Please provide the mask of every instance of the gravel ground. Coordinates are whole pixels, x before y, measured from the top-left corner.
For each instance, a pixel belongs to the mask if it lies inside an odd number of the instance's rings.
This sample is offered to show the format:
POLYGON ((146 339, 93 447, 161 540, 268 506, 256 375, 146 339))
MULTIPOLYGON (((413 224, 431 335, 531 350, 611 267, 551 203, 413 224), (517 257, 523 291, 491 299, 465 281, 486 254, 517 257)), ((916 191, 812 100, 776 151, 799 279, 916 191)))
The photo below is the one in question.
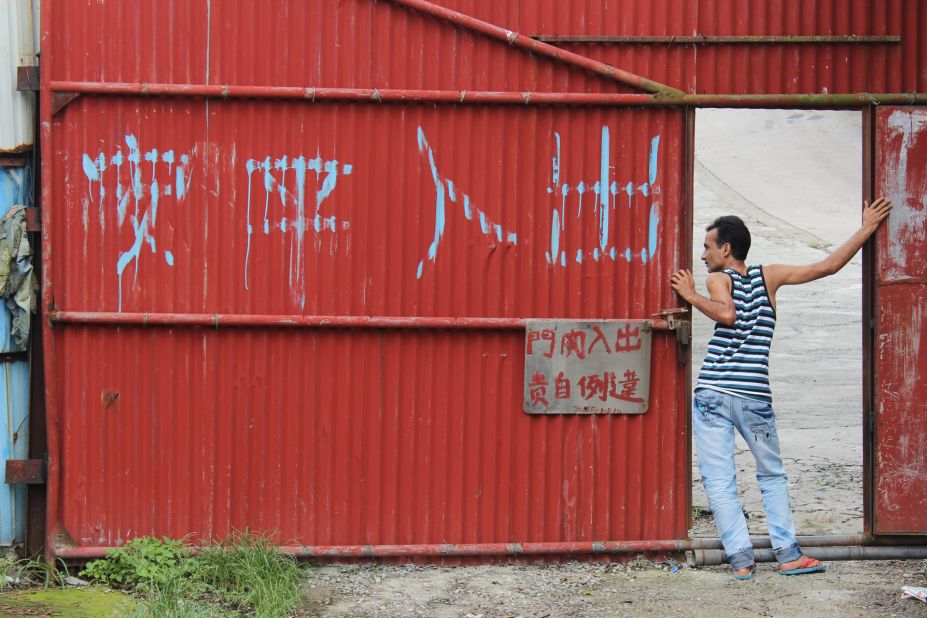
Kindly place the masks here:
MULTIPOLYGON (((545 617, 574 616, 755 616, 927 616, 927 603, 901 599, 902 585, 927 586, 927 561, 831 562, 827 573, 796 577, 780 577, 772 564, 762 564, 753 582, 734 581, 727 566, 696 568, 677 563, 654 564, 640 558, 625 564, 581 563, 455 567, 354 565, 317 567, 305 592, 304 614, 323 616, 545 617)), ((852 112, 740 111, 721 116, 717 111, 700 112, 697 123, 695 236, 700 248, 703 227, 719 214, 739 214, 755 236, 750 263, 817 261, 853 231, 859 219, 860 159, 860 117, 852 112), (794 146, 799 135, 805 146, 794 146)), ((809 285, 783 289, 779 296, 778 323, 771 361, 776 414, 799 534, 854 534, 862 531, 861 259, 858 255, 842 273, 809 285)), ((739 441, 737 456, 740 486, 752 534, 766 534, 762 506, 747 445, 739 441)), ((693 536, 716 536, 697 470, 693 464, 693 536)), ((712 325, 698 314, 693 325, 693 357, 699 365, 712 325)), ((696 253, 693 260, 698 281, 706 276, 696 253)))
POLYGON ((782 577, 775 573, 773 565, 763 564, 752 582, 733 581, 728 567, 693 568, 675 563, 654 564, 640 558, 626 564, 581 563, 464 567, 348 565, 319 567, 313 571, 311 583, 306 590, 303 615, 334 617, 414 616, 431 617, 470 617, 651 616, 681 615, 692 616, 927 616, 927 604, 913 599, 901 600, 901 586, 927 582, 927 561, 832 562, 827 573, 798 577, 782 577))

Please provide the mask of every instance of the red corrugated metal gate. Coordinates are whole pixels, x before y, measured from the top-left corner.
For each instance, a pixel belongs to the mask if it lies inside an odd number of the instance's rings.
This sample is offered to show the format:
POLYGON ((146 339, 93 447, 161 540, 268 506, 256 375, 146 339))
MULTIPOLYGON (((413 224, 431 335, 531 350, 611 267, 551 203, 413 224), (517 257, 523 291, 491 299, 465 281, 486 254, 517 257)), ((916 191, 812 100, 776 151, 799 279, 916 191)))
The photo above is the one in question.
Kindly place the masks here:
POLYGON ((876 397, 873 506, 874 532, 881 534, 923 534, 927 529, 927 389, 923 378, 927 373, 927 351, 924 325, 927 312, 927 202, 927 107, 889 108, 879 108, 876 115, 876 193, 890 197, 894 205, 892 214, 881 233, 876 273, 875 368, 876 397))
MULTIPOLYGON (((519 318, 649 318, 678 303, 664 281, 690 254, 685 181, 686 113, 682 108, 648 110, 604 107, 393 104, 84 96, 51 117, 50 154, 48 308, 55 310, 53 376, 56 388, 60 446, 56 551, 108 547, 142 534, 220 538, 239 528, 275 532, 282 544, 299 546, 548 543, 685 538, 688 499, 687 374, 673 332, 655 333, 650 409, 644 416, 529 416, 522 411, 524 334, 519 318)), ((485 69, 490 89, 512 88, 492 67, 501 64, 530 90, 557 90, 561 81, 587 81, 589 90, 615 90, 611 83, 466 33, 441 41, 448 26, 435 19, 393 10, 400 23, 414 24, 435 54, 451 54, 458 39, 468 39, 457 78, 445 78, 444 69, 422 67, 424 85, 464 87, 485 69)), ((52 31, 74 32, 65 22, 121 24, 117 7, 53 5, 52 31)), ((72 67, 51 45, 53 79, 95 79, 92 67, 72 67)), ((246 55, 220 66, 221 80, 257 82, 246 55)), ((229 54, 232 32, 212 31, 210 54, 229 54)), ((211 23, 225 25, 238 9, 214 2, 211 23)), ((166 44, 152 38, 153 49, 166 54, 166 44)))
MULTIPOLYGON (((670 272, 690 265, 692 107, 661 104, 658 98, 696 92, 696 74, 710 83, 712 67, 697 63, 693 47, 632 49, 625 58, 565 45, 582 57, 533 43, 511 30, 449 21, 396 5, 434 6, 418 1, 205 2, 43 4, 42 108, 45 352, 49 433, 48 552, 63 557, 91 556, 141 534, 219 538, 241 528, 273 532, 281 543, 344 556, 373 544, 407 554, 424 545, 449 554, 448 545, 490 551, 591 552, 605 543, 687 537, 690 484, 688 351, 669 329, 654 332, 649 411, 640 416, 529 416, 522 411, 524 318, 649 319, 666 329, 663 311, 679 304, 667 282, 670 272), (590 61, 598 56, 672 85, 667 88, 590 61)), ((724 8, 641 9, 654 3, 627 2, 657 35, 716 29, 724 8)), ((537 13, 496 2, 509 15, 487 15, 484 3, 443 3, 539 35, 555 35, 568 3, 544 3, 537 13)), ((590 15, 576 31, 594 35, 602 21, 590 15)), ((642 33, 619 19, 604 34, 642 33)), ((900 22, 889 7, 883 30, 900 22)), ((773 85, 746 92, 793 92, 773 85)))

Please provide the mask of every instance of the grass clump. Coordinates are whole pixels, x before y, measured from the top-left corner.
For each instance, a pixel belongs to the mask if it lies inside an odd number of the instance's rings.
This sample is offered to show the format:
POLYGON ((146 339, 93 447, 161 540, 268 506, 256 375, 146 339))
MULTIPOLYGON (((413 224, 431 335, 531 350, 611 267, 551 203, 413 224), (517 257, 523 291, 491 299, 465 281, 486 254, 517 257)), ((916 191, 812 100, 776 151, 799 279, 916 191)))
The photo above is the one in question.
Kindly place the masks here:
POLYGON ((266 536, 245 532, 236 534, 221 542, 204 545, 191 550, 180 540, 141 537, 127 542, 124 547, 111 550, 104 559, 93 561, 81 572, 81 576, 117 587, 138 592, 145 602, 138 615, 186 618, 248 614, 269 618, 292 615, 298 603, 303 574, 294 557, 281 553, 266 536))
POLYGON ((260 616, 285 616, 291 613, 298 603, 302 574, 295 559, 278 551, 267 537, 240 533, 197 554, 197 575, 213 594, 227 606, 252 609, 260 616))
POLYGON ((0 591, 10 588, 40 586, 44 588, 64 586, 67 572, 64 568, 58 570, 43 561, 30 559, 19 559, 11 555, 0 558, 0 591))

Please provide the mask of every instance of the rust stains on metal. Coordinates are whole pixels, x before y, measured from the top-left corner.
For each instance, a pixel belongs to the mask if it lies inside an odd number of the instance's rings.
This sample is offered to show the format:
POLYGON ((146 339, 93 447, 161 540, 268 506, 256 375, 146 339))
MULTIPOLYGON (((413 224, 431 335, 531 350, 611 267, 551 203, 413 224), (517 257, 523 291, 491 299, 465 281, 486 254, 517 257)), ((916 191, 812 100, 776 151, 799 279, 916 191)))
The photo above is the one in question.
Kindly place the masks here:
POLYGON ((51 114, 55 115, 81 95, 76 92, 58 91, 52 92, 51 105, 51 114))
POLYGON ((927 373, 927 202, 927 109, 887 107, 876 110, 876 195, 884 195, 893 201, 893 213, 879 231, 875 296, 875 345, 874 428, 873 531, 880 534, 927 534, 927 422, 927 387, 923 378, 927 373))
POLYGON ((41 225, 41 213, 39 208, 35 207, 28 207, 25 209, 26 219, 26 228, 27 232, 40 232, 42 228, 41 225))
MULTIPOLYGON (((12 152, 0 152, 0 168, 13 167, 25 167, 29 161, 29 154, 25 154, 22 150, 17 150, 12 152)), ((24 147, 16 147, 20 149, 24 147)))
POLYGON ((28 91, 37 92, 40 86, 39 71, 39 66, 26 65, 17 67, 17 80, 16 87, 17 91, 28 91))
POLYGON ((46 470, 45 461, 41 459, 18 460, 6 459, 5 478, 6 484, 44 484, 46 480, 46 470))
POLYGON ((116 403, 119 398, 120 394, 118 391, 112 390, 107 389, 102 392, 101 398, 103 405, 104 409, 107 410, 116 403))

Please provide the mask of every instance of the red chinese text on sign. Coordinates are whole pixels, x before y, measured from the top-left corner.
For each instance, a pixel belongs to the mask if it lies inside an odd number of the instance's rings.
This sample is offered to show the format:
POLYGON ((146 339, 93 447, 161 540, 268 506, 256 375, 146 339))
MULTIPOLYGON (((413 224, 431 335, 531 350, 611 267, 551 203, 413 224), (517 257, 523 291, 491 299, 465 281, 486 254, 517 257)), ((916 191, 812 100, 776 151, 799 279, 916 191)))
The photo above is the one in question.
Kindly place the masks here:
POLYGON ((639 414, 647 410, 649 396, 650 354, 650 324, 646 321, 529 321, 526 327, 524 410, 531 414, 581 413, 605 414, 639 414))

